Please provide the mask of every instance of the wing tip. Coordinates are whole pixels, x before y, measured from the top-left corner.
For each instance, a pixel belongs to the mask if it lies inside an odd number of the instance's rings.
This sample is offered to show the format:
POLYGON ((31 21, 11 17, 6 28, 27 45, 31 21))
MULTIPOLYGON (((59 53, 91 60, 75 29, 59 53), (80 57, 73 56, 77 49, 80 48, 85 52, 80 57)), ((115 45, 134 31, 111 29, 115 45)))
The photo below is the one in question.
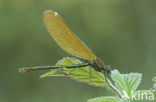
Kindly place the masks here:
POLYGON ((43 15, 51 14, 57 16, 58 14, 58 13, 52 10, 48 10, 44 11, 43 15))

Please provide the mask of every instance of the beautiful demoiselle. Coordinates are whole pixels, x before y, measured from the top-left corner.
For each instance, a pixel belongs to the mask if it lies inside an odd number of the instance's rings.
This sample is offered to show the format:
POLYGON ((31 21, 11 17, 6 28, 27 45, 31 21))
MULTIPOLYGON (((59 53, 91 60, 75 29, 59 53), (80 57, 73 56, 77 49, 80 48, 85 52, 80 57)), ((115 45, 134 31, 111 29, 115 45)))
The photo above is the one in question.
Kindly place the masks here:
POLYGON ((62 68, 79 68, 83 67, 88 66, 96 71, 103 73, 105 76, 110 73, 110 68, 107 66, 105 66, 102 60, 96 57, 94 53, 78 38, 70 29, 64 22, 58 14, 59 13, 49 10, 48 10, 44 12, 44 18, 43 16, 44 22, 44 23, 50 34, 53 37, 57 44, 67 52, 72 55, 77 57, 81 59, 83 59, 84 62, 80 64, 66 65, 55 65, 47 66, 27 67, 21 68, 18 70, 22 73, 23 73, 35 70, 55 69, 62 68))

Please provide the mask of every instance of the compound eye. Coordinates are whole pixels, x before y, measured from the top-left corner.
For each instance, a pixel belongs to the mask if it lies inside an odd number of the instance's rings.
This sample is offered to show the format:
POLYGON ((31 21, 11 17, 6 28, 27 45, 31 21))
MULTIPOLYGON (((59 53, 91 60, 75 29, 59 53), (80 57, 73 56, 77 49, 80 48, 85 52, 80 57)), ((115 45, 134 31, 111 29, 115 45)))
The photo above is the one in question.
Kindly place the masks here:
POLYGON ((96 71, 100 70, 96 67, 93 69, 96 71))
POLYGON ((109 74, 111 73, 111 67, 108 65, 107 64, 105 71, 108 75, 109 74))

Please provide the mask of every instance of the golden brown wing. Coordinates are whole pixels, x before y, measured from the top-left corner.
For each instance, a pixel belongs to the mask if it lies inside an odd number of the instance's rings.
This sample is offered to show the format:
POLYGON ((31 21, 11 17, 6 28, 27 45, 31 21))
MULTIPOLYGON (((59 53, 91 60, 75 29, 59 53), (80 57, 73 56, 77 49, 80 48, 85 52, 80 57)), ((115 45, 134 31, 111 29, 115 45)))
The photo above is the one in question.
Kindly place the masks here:
POLYGON ((58 12, 50 11, 52 10, 48 10, 44 12, 44 22, 47 28, 51 35, 60 47, 62 48, 70 54, 81 58, 92 60, 92 59, 96 59, 96 57, 86 45, 77 37, 76 36, 64 22, 61 18, 57 13, 58 12))

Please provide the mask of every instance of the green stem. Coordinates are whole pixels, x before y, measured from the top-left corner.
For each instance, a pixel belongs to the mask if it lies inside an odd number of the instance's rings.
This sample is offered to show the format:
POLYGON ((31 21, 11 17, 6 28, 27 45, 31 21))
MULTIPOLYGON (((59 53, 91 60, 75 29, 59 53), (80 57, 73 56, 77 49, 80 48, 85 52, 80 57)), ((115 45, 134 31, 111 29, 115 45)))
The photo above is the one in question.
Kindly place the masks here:
POLYGON ((109 89, 116 94, 117 97, 122 98, 121 94, 120 93, 116 87, 112 84, 110 84, 107 86, 108 88, 109 89))

